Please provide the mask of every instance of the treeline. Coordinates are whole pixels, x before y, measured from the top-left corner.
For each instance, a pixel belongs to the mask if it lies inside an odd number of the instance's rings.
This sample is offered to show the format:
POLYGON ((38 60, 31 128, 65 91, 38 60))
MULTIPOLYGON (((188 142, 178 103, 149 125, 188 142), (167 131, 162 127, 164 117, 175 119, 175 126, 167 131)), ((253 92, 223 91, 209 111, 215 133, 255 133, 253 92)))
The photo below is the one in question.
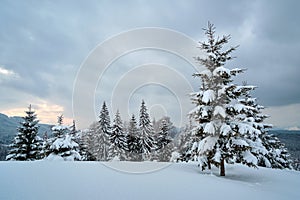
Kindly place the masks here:
POLYGON ((142 101, 138 120, 133 113, 129 122, 125 126, 122 120, 119 111, 116 112, 113 122, 111 124, 109 113, 106 105, 104 101, 99 117, 99 120, 91 125, 89 130, 82 137, 86 154, 86 160, 97 160, 101 161, 116 160, 141 161, 149 160, 166 161, 170 160, 173 149, 172 139, 169 135, 169 131, 173 126, 170 120, 170 118, 166 117, 158 121, 152 123, 144 101, 142 101))
POLYGON ((40 159, 53 160, 71 160, 102 161, 117 160, 138 161, 152 160, 161 161, 170 161, 172 152, 174 149, 174 145, 170 136, 170 132, 175 129, 169 117, 164 117, 160 120, 151 122, 144 100, 141 102, 138 120, 133 113, 129 122, 125 124, 122 120, 119 111, 116 112, 112 124, 111 122, 109 112, 105 102, 103 102, 98 121, 93 123, 88 130, 82 131, 76 130, 75 120, 71 126, 67 126, 63 124, 63 115, 58 116, 58 124, 52 127, 52 135, 50 138, 46 133, 42 139, 37 135, 38 129, 38 121, 35 113, 30 105, 21 125, 17 130, 17 134, 9 148, 9 152, 6 158, 8 160, 36 160, 40 159))

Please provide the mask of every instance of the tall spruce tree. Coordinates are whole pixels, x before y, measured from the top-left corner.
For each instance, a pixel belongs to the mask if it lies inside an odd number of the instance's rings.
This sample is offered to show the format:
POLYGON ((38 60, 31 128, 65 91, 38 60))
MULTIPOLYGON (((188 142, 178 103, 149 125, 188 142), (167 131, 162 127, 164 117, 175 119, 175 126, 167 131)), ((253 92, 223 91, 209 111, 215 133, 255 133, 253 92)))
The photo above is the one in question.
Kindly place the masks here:
POLYGON ((95 146, 97 154, 96 158, 98 159, 96 160, 107 161, 108 159, 108 151, 110 144, 109 137, 110 139, 111 131, 110 118, 108 109, 106 105, 105 101, 104 101, 101 109, 99 117, 98 126, 97 125, 98 130, 96 131, 95 138, 96 143, 95 146))
POLYGON ((123 124, 119 111, 117 111, 114 119, 110 136, 109 141, 110 139, 110 144, 108 154, 108 159, 110 160, 114 159, 121 160, 125 160, 126 158, 125 152, 127 149, 127 143, 125 135, 123 131, 123 124))
POLYGON ((212 24, 208 23, 208 28, 204 30, 209 41, 200 43, 200 49, 206 53, 207 57, 198 57, 197 61, 206 67, 206 70, 194 74, 194 76, 200 78, 202 83, 199 92, 192 93, 192 102, 197 106, 190 113, 194 120, 198 123, 197 127, 193 129, 193 135, 198 135, 198 160, 202 169, 209 168, 211 164, 220 168, 220 175, 225 177, 225 162, 230 163, 241 163, 255 167, 257 166, 257 159, 251 152, 251 148, 245 138, 247 134, 258 135, 259 131, 240 121, 236 120, 241 111, 238 106, 230 106, 236 104, 236 100, 256 87, 248 85, 239 86, 231 83, 233 77, 245 71, 237 68, 231 70, 224 67, 227 61, 232 59, 231 54, 237 47, 231 47, 227 50, 223 50, 223 46, 229 42, 230 35, 224 36, 220 38, 215 36, 215 28, 212 24))
POLYGON ((151 154, 152 150, 155 150, 155 148, 154 133, 152 125, 150 119, 144 100, 143 99, 141 105, 140 109, 139 128, 139 134, 138 143, 142 156, 143 160, 150 160, 151 158, 151 154))
POLYGON ((17 128, 18 132, 12 143, 9 147, 10 149, 8 154, 6 158, 6 160, 18 160, 22 161, 29 160, 34 160, 41 159, 41 154, 40 154, 42 146, 42 142, 41 138, 37 136, 38 130, 39 128, 37 124, 39 122, 35 113, 32 109, 31 105, 29 105, 28 110, 29 111, 25 111, 26 115, 23 119, 24 121, 20 123, 22 125, 21 126, 17 128))
POLYGON ((107 135, 108 137, 111 132, 110 117, 108 109, 104 100, 102 107, 101 112, 100 110, 99 121, 101 131, 107 135))
POLYGON ((88 130, 83 134, 82 138, 84 145, 86 153, 86 160, 93 161, 97 160, 97 156, 99 152, 98 145, 98 140, 99 122, 95 122, 90 125, 88 130))
POLYGON ((132 116, 129 122, 127 137, 127 159, 131 161, 140 161, 142 160, 140 152, 141 152, 140 149, 138 140, 139 130, 137 126, 137 122, 134 114, 132 114, 132 116))
MULTIPOLYGON (((79 153, 81 156, 81 160, 84 161, 89 161, 91 159, 90 156, 89 151, 88 153, 88 148, 86 140, 87 139, 86 135, 88 131, 84 130, 85 131, 81 131, 77 132, 79 133, 77 137, 75 139, 76 142, 79 146, 79 153)), ((71 135, 73 135, 72 133, 71 135)))
POLYGON ((173 146, 171 137, 169 135, 170 125, 169 123, 168 125, 166 120, 162 120, 160 127, 160 131, 158 133, 156 138, 157 156, 159 161, 167 162, 170 161, 171 156, 174 146, 173 146))
POLYGON ((158 150, 164 148, 167 144, 171 142, 171 137, 169 135, 170 126, 167 124, 166 120, 162 120, 162 122, 160 126, 160 130, 157 135, 156 140, 157 151, 158 150))
POLYGON ((178 160, 187 162, 191 160, 194 161, 197 156, 197 148, 196 149, 192 147, 197 147, 197 141, 200 139, 196 136, 192 134, 193 126, 192 121, 190 118, 189 124, 185 125, 185 126, 180 132, 177 139, 177 150, 180 156, 178 159, 178 160))

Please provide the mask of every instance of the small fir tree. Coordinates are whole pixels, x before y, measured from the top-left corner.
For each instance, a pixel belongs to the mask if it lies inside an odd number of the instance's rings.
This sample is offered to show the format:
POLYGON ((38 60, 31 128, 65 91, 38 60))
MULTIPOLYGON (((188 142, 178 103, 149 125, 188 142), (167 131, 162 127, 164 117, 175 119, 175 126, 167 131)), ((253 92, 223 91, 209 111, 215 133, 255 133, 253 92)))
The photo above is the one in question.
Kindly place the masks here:
POLYGON ((41 154, 40 154, 42 146, 41 144, 42 142, 41 138, 37 136, 38 130, 39 128, 37 124, 39 122, 35 113, 32 109, 31 105, 29 105, 28 110, 29 111, 25 111, 26 115, 23 119, 25 121, 21 122, 21 126, 17 128, 18 132, 12 143, 9 147, 10 149, 8 154, 6 158, 6 160, 21 160, 19 161, 34 160, 41 159, 41 154))
POLYGON ((48 160, 63 160, 68 161, 81 160, 81 156, 79 153, 79 146, 75 139, 74 135, 70 135, 70 130, 68 126, 63 125, 63 115, 59 115, 61 116, 58 116, 58 121, 57 125, 52 128, 54 138, 51 139, 51 144, 49 148, 49 154, 47 157, 48 160))

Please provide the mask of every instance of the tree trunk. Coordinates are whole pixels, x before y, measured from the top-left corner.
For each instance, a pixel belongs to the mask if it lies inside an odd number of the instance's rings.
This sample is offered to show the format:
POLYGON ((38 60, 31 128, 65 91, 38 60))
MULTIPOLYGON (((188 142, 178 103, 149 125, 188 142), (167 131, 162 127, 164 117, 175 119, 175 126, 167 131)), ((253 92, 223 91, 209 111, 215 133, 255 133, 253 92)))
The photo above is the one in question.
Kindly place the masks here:
POLYGON ((208 169, 211 170, 211 164, 209 160, 208 161, 208 169))
POLYGON ((225 176, 225 168, 224 159, 221 159, 220 168, 220 176, 225 176))

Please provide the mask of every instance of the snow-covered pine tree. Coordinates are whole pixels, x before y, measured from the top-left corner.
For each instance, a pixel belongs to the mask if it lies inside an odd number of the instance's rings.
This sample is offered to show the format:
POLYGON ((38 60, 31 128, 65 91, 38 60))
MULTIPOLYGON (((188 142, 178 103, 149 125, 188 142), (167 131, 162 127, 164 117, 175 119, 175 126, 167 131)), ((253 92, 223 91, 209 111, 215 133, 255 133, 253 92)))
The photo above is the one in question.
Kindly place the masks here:
POLYGON ((59 115, 61 116, 58 116, 58 122, 56 126, 52 127, 53 134, 54 138, 51 139, 51 144, 49 148, 49 154, 46 159, 51 160, 63 160, 68 161, 81 160, 81 157, 79 153, 79 146, 77 142, 75 140, 74 136, 70 134, 70 130, 68 126, 63 125, 63 115, 59 115))
MULTIPOLYGON (((275 136, 264 131, 260 138, 262 139, 262 142, 264 146, 268 151, 268 152, 265 156, 268 160, 270 163, 272 168, 277 168, 282 169, 286 168, 289 169, 293 169, 291 157, 287 149, 281 141, 275 136)), ((259 162, 259 166, 264 166, 268 167, 265 162, 259 162)))
POLYGON ((170 161, 171 155, 173 151, 173 147, 175 147, 170 143, 172 142, 172 138, 169 135, 170 125, 169 123, 168 125, 166 120, 162 120, 160 128, 160 130, 157 135, 156 140, 156 144, 157 150, 156 148, 158 159, 159 161, 166 162, 170 161))
POLYGON ((141 105, 140 110, 139 127, 139 131, 138 144, 142 155, 142 159, 145 160, 150 160, 151 158, 151 152, 156 149, 155 144, 154 137, 154 133, 152 125, 150 119, 144 100, 143 99, 141 105))
MULTIPOLYGON (((245 135, 246 140, 251 147, 251 153, 257 157, 258 161, 258 166, 276 168, 281 168, 279 169, 287 168, 292 169, 292 162, 289 154, 283 143, 282 143, 273 135, 268 133, 268 131, 273 125, 264 123, 264 120, 270 116, 261 113, 264 107, 258 104, 256 98, 251 97, 250 93, 247 93, 243 98, 239 99, 237 104, 234 106, 237 108, 229 107, 230 110, 238 109, 240 113, 236 119, 247 125, 251 126, 259 134, 251 134, 250 130, 246 136, 245 135)), ((243 84, 246 85, 246 83, 243 84)))
POLYGON ((137 126, 137 122, 134 114, 132 114, 132 116, 129 122, 127 137, 127 159, 131 161, 140 161, 142 160, 140 152, 141 152, 138 141, 139 130, 137 126))
POLYGON ((202 82, 200 91, 192 94, 192 102, 197 106, 189 113, 199 125, 193 129, 193 134, 199 136, 198 150, 198 158, 201 168, 204 169, 212 164, 220 168, 220 175, 225 177, 225 162, 230 163, 241 163, 255 167, 257 164, 257 159, 251 152, 251 147, 246 141, 245 136, 250 130, 251 134, 259 134, 259 131, 235 120, 236 116, 240 114, 239 109, 228 109, 229 106, 235 104, 237 99, 256 87, 252 86, 239 86, 231 83, 233 77, 245 71, 237 68, 231 70, 224 67, 225 63, 232 59, 231 54, 237 47, 231 47, 223 52, 223 46, 229 42, 230 35, 224 36, 220 38, 215 36, 215 28, 212 24, 208 23, 208 28, 204 30, 209 41, 201 43, 200 49, 206 53, 208 57, 198 57, 197 61, 207 69, 199 73, 193 75, 200 78, 202 82))
POLYGON ((105 102, 104 100, 102 107, 101 112, 100 110, 99 121, 101 131, 107 135, 108 137, 111 132, 110 119, 110 117, 109 112, 105 102))
MULTIPOLYGON (((257 165, 259 165, 259 163, 263 161, 267 166, 268 164, 268 160, 264 157, 267 153, 267 151, 265 147, 264 147, 260 138, 262 131, 272 126, 267 124, 262 124, 262 116, 264 119, 264 115, 260 115, 260 110, 262 107, 256 104, 256 99, 250 97, 250 93, 246 93, 245 96, 237 100, 237 103, 234 105, 228 106, 228 110, 239 113, 234 119, 236 124, 239 123, 242 125, 251 126, 253 131, 248 131, 248 134, 245 135, 246 142, 248 143, 251 148, 250 150, 253 155, 257 158, 257 165), (252 132, 254 132, 257 134, 252 134, 252 132)), ((237 156, 237 160, 239 159, 237 156)), ((246 83, 243 84, 246 85, 246 83)))
POLYGON ((96 148, 98 148, 97 140, 98 138, 99 126, 99 122, 95 122, 91 124, 89 128, 82 136, 82 140, 84 144, 86 153, 86 160, 90 161, 94 161, 97 160, 98 150, 100 150, 96 148))
POLYGON ((191 119, 189 123, 189 124, 184 127, 180 132, 177 138, 177 143, 176 147, 178 152, 180 156, 178 160, 187 162, 191 160, 194 160, 194 157, 197 157, 197 148, 194 149, 193 147, 197 147, 197 140, 198 142, 197 136, 193 135, 192 134, 193 127, 191 119), (195 142, 195 146, 194 144, 195 142))
POLYGON ((157 150, 161 149, 162 148, 168 144, 170 141, 171 143, 171 138, 169 137, 168 132, 170 128, 167 123, 166 120, 162 120, 162 122, 160 126, 160 129, 157 135, 156 140, 156 144, 157 150))
MULTIPOLYGON (((75 139, 76 143, 78 143, 79 147, 79 153, 81 156, 81 161, 88 161, 92 160, 88 151, 88 146, 86 140, 88 139, 87 135, 89 131, 90 130, 78 130, 75 139)), ((71 133, 69 134, 73 136, 73 134, 71 133)), ((71 131, 72 133, 72 128, 71 131)))
POLYGON ((42 146, 42 142, 41 138, 37 135, 39 127, 37 126, 38 122, 37 117, 35 113, 32 109, 31 105, 29 105, 28 110, 29 111, 25 111, 26 115, 23 119, 24 121, 20 123, 22 125, 21 126, 17 128, 18 132, 12 143, 9 147, 10 149, 8 154, 6 158, 6 160, 21 160, 19 161, 34 160, 41 159, 41 154, 40 154, 42 146))
POLYGON ((109 140, 111 132, 110 119, 109 112, 105 102, 104 100, 100 113, 99 118, 98 124, 99 122, 98 129, 96 132, 95 139, 95 146, 97 154, 96 158, 97 160, 106 161, 108 160, 108 149, 110 145, 110 144, 109 140))
POLYGON ((153 119, 152 123, 154 132, 157 133, 159 133, 161 129, 162 121, 166 121, 165 122, 169 128, 169 132, 168 130, 170 136, 172 137, 176 135, 178 134, 176 133, 178 133, 176 128, 173 124, 170 117, 169 116, 165 116, 163 117, 158 120, 153 119))
POLYGON ((113 123, 111 132, 109 140, 110 140, 110 144, 108 154, 108 159, 111 160, 125 160, 126 158, 125 152, 127 149, 127 143, 125 135, 123 131, 123 123, 120 115, 119 110, 117 110, 113 123))
POLYGON ((72 138, 79 146, 79 152, 81 156, 81 160, 83 161, 86 161, 90 159, 90 156, 87 150, 87 145, 84 140, 85 140, 86 131, 77 130, 76 125, 75 119, 74 121, 73 119, 72 124, 69 128, 70 131, 69 134, 72 138))

